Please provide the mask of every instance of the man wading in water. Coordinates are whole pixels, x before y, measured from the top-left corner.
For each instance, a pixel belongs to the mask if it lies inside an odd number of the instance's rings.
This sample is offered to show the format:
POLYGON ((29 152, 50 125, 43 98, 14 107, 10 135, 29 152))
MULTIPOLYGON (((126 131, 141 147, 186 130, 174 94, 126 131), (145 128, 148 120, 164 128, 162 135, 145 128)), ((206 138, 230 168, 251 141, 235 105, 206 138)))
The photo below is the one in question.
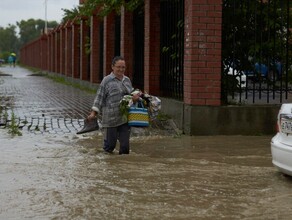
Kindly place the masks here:
MULTIPOLYGON (((112 72, 108 75, 104 77, 97 91, 96 95, 90 115, 88 117, 89 120, 95 119, 98 114, 102 114, 102 124, 104 131, 104 144, 103 148, 105 151, 110 153, 113 152, 116 146, 117 140, 119 140, 120 145, 119 154, 129 154, 130 148, 129 139, 130 141, 130 128, 127 122, 127 120, 122 114, 120 110, 120 102, 124 95, 128 95, 134 90, 130 78, 124 75, 126 67, 125 61, 123 57, 119 56, 113 58, 111 68, 112 66, 112 72)), ((132 98, 135 103, 139 98, 139 94, 134 94, 132 98)))

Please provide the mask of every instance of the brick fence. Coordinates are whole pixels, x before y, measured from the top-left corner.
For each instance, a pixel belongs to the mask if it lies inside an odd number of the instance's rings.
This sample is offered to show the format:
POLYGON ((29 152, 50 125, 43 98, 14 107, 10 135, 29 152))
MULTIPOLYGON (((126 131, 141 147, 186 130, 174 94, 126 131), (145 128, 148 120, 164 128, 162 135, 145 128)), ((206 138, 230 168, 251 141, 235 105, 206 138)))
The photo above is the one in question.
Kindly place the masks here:
MULTIPOLYGON (((94 83, 99 83, 104 75, 111 71, 111 60, 115 55, 115 15, 111 14, 102 20, 94 14, 89 18, 85 18, 78 22, 77 19, 60 25, 34 41, 21 48, 20 60, 23 64, 38 68, 43 70, 94 83), (103 39, 99 36, 101 24, 103 24, 103 39), (99 53, 101 45, 103 46, 102 54, 99 53), (103 67, 101 75, 100 73, 100 66, 103 67), (88 19, 92 25, 88 27, 88 19), (102 45, 99 40, 103 40, 102 45), (90 54, 87 52, 90 48, 90 54)), ((216 106, 220 105, 221 81, 221 30, 222 0, 214 0, 210 1, 200 0, 185 0, 185 24, 184 85, 184 103, 190 105, 207 105, 216 106)), ((159 81, 160 69, 160 19, 159 15, 160 5, 160 1, 152 0, 145 0, 145 28, 144 51, 144 89, 150 93, 160 95, 160 85, 159 81)), ((132 13, 122 10, 121 14, 120 53, 124 56, 127 61, 128 70, 127 74, 132 78, 133 54, 133 30, 132 13)))
MULTIPOLYGON (((133 79, 134 50, 133 45, 133 13, 122 10, 120 18, 120 27, 116 27, 115 17, 113 13, 102 19, 93 13, 91 17, 81 19, 81 23, 75 19, 59 26, 21 48, 20 59, 23 64, 70 78, 98 85, 104 76, 111 72, 111 61, 117 52, 125 57, 128 68, 126 74, 133 79), (115 45, 117 36, 119 37, 119 49, 115 45)), ((223 110, 218 108, 221 104, 221 45, 222 23, 222 0, 184 0, 184 81, 183 85, 184 91, 182 101, 168 99, 163 106, 163 111, 173 117, 179 128, 188 134, 209 134, 208 125, 204 131, 199 123, 209 123, 212 128, 212 134, 226 133, 229 128, 224 126, 224 119, 215 118, 211 121, 209 114, 213 116, 223 110), (206 118, 207 122, 202 122, 201 118, 206 118), (214 129, 214 123, 219 128, 214 129), (222 122, 223 130, 219 127, 222 122), (204 116, 204 112, 209 115, 204 116)), ((160 8, 160 1, 154 0, 145 0, 144 17, 144 90, 150 94, 160 96, 160 8)), ((262 124, 260 128, 266 126, 262 124)))

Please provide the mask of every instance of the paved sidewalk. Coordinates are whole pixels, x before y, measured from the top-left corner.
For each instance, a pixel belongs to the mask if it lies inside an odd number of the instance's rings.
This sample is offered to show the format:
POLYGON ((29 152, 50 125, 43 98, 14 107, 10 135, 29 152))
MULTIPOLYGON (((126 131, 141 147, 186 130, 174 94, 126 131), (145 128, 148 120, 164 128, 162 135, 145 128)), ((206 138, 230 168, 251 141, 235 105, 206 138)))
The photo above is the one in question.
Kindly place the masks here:
MULTIPOLYGON (((12 118, 12 114, 15 115, 17 126, 24 131, 32 132, 36 134, 49 133, 75 133, 83 128, 84 123, 84 119, 88 114, 91 108, 95 95, 74 87, 55 82, 47 77, 37 75, 30 71, 20 67, 7 67, 0 67, 0 96, 2 113, 0 113, 0 128, 5 128, 12 118)), ((132 129, 132 135, 153 134, 170 135, 177 134, 177 130, 172 120, 154 122, 151 128, 140 130, 138 128, 132 129)))
POLYGON ((24 131, 28 131, 36 133, 42 133, 46 132, 53 133, 69 133, 79 131, 83 126, 83 119, 88 115, 95 95, 70 86, 55 82, 48 78, 35 75, 29 70, 19 67, 7 67, 0 67, 0 94, 2 113, 0 123, 0 127, 5 127, 7 123, 6 119, 11 120, 12 114, 13 112, 15 116, 17 125, 24 131))

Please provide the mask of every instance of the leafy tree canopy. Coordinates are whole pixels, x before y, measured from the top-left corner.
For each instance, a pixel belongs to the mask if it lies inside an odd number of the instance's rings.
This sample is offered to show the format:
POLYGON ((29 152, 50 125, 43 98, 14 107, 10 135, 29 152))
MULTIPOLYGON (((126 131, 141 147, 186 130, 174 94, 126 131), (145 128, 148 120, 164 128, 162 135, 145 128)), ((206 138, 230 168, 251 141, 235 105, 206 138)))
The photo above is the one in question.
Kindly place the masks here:
POLYGON ((91 14, 92 14, 92 12, 97 10, 98 14, 102 17, 106 16, 110 13, 114 11, 119 14, 121 10, 122 6, 123 8, 124 6, 125 10, 132 11, 144 3, 144 1, 142 0, 87 0, 81 7, 80 9, 81 15, 87 16, 91 14))
POLYGON ((262 62, 268 63, 268 59, 280 59, 287 50, 287 42, 290 35, 288 26, 291 19, 287 9, 291 7, 288 0, 252 1, 223 0, 223 19, 222 56, 224 60, 238 60, 240 65, 238 67, 244 70, 248 69, 252 69, 255 62, 262 62))
MULTIPOLYGON (((20 43, 20 45, 23 45, 37 38, 42 35, 43 31, 45 27, 45 21, 40 19, 34 20, 36 19, 29 19, 27 20, 22 20, 19 22, 17 22, 17 26, 19 27, 20 43)), ((53 28, 57 26, 59 24, 55 21, 49 21, 47 24, 48 28, 53 28)))
MULTIPOLYGON (((12 52, 16 52, 18 48, 19 45, 17 36, 16 35, 16 26, 14 25, 9 25, 8 27, 4 28, 0 27, 0 53, 7 52, 5 53, 9 54, 12 52)), ((2 55, 1 59, 2 58, 7 58, 2 55)))
MULTIPOLYGON (((15 26, 10 24, 6 28, 0 27, 0 58, 3 59, 7 59, 7 58, 11 52, 18 54, 19 50, 22 46, 35 39, 39 37, 43 32, 45 25, 45 21, 40 19, 37 20, 33 19, 29 19, 27 20, 22 20, 18 22, 17 21, 15 26), (16 31, 19 30, 19 33, 16 31)), ((48 28, 53 28, 59 25, 56 21, 49 21, 47 24, 48 28)))
POLYGON ((61 22, 64 23, 65 23, 69 20, 72 20, 80 15, 80 12, 79 7, 74 7, 74 8, 70 10, 71 9, 61 9, 64 11, 64 15, 61 22))
POLYGON ((118 15, 121 11, 122 6, 123 7, 128 11, 132 11, 136 9, 144 3, 144 0, 87 0, 86 2, 81 5, 70 10, 68 9, 62 9, 64 12, 64 16, 62 22, 65 22, 69 20, 73 20, 75 18, 80 18, 84 16, 87 17, 91 16, 95 11, 100 17, 104 17, 108 15, 108 14, 112 12, 116 12, 118 15))

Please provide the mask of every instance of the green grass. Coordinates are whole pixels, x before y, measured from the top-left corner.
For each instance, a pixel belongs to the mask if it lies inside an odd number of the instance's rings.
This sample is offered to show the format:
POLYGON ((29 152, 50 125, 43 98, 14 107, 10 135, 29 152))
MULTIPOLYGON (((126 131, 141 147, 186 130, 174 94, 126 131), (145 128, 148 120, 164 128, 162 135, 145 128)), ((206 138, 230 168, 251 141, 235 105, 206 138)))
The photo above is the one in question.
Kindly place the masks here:
POLYGON ((16 118, 14 112, 12 111, 11 121, 9 125, 8 126, 8 130, 9 128, 8 133, 9 133, 13 136, 19 135, 17 136, 22 136, 22 135, 21 131, 20 131, 18 126, 16 122, 16 118))
POLYGON ((83 91, 94 94, 96 93, 96 89, 87 87, 78 83, 71 82, 64 77, 60 76, 53 75, 46 73, 42 72, 40 69, 26 66, 21 65, 22 67, 27 69, 32 72, 33 72, 32 76, 42 76, 50 79, 57 83, 59 83, 65 85, 71 86, 75 88, 77 88, 83 91))
POLYGON ((168 115, 160 111, 158 115, 157 114, 157 119, 161 121, 165 121, 169 119, 170 119, 172 118, 168 115))
POLYGON ((54 81, 55 82, 65 85, 71 86, 75 88, 77 88, 83 91, 85 91, 89 93, 94 93, 92 94, 96 93, 96 89, 89 88, 85 86, 81 85, 78 83, 70 82, 63 77, 49 75, 47 74, 48 75, 44 75, 48 78, 54 81))

